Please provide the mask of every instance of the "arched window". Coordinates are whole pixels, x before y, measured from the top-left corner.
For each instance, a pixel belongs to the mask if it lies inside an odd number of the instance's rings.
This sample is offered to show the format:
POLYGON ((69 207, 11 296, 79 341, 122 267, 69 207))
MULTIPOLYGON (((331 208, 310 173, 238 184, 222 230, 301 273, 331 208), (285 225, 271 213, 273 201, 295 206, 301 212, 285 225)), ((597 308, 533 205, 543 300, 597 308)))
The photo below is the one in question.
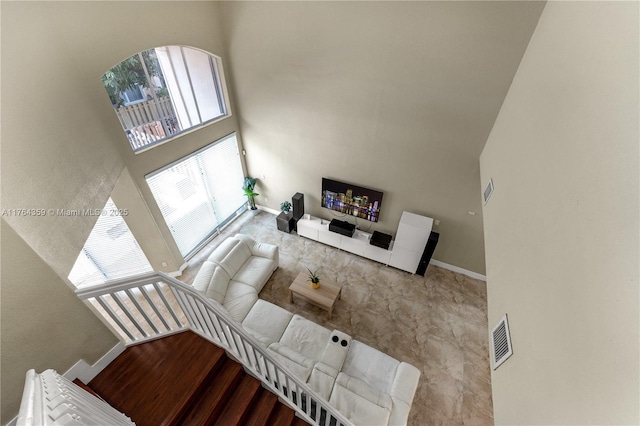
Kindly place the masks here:
POLYGON ((184 46, 163 46, 137 53, 113 67, 102 76, 102 80, 116 113, 134 152, 139 152, 175 137, 188 130, 209 124, 228 115, 227 99, 220 58, 196 48, 184 46))

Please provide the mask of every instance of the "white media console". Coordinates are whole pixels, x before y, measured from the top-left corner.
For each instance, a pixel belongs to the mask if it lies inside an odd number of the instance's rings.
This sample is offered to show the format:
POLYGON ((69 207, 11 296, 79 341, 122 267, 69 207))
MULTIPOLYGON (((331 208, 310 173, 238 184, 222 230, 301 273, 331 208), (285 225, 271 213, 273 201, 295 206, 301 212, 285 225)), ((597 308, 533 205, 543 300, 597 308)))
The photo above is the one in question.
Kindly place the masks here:
POLYGON ((399 224, 395 240, 392 241, 388 250, 370 244, 370 239, 372 234, 356 230, 353 236, 349 237, 330 231, 329 226, 330 221, 305 214, 297 223, 297 234, 358 255, 412 273, 416 273, 422 254, 429 239, 434 219, 404 211, 399 224))

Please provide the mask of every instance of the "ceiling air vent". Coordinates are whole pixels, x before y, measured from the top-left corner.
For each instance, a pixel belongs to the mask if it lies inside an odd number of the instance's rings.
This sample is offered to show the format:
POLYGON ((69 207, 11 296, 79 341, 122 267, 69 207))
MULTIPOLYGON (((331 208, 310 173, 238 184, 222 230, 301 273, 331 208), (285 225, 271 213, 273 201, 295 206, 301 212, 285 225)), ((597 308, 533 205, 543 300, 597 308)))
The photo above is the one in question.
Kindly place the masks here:
POLYGON ((484 205, 486 205, 494 189, 494 187, 492 179, 490 179, 486 187, 485 188, 483 195, 484 203, 484 205))
POLYGON ((493 359, 493 370, 497 369, 500 365, 510 357, 513 354, 508 324, 506 313, 492 331, 491 336, 491 343, 493 359))

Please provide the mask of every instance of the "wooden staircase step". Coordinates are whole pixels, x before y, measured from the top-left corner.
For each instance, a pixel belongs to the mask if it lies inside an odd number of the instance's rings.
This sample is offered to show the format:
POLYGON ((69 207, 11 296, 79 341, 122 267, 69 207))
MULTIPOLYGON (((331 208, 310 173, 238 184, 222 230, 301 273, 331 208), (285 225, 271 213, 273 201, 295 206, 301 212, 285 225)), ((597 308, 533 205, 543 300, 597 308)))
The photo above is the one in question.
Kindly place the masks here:
POLYGON ((283 404, 279 404, 277 405, 269 418, 269 425, 291 425, 294 420, 295 416, 295 412, 290 408, 283 404))
POLYGON ((231 398, 235 396, 235 391, 245 374, 241 365, 227 358, 219 370, 217 375, 209 381, 208 387, 202 389, 199 396, 195 401, 189 413, 181 419, 180 424, 187 425, 203 425, 212 424, 224 409, 231 398))
POLYGON ((223 425, 235 425, 240 424, 252 406, 256 396, 262 388, 260 382, 252 376, 245 374, 224 409, 216 420, 216 424, 223 425))
POLYGON ((309 424, 301 418, 296 416, 294 416, 294 418, 290 425, 291 426, 308 426, 309 424))
POLYGON ((242 365, 229 358, 223 350, 196 334, 189 331, 129 347, 87 385, 76 383, 96 395, 129 417, 139 426, 197 426, 220 425, 273 426, 306 426, 305 422, 295 416, 294 411, 279 401, 276 395, 261 386, 261 382, 245 372, 242 365))
POLYGON ((266 425, 266 421, 270 416, 276 405, 279 404, 277 396, 271 392, 263 388, 259 392, 259 394, 256 399, 252 408, 246 417, 243 422, 243 426, 262 426, 266 425))
POLYGON ((114 408, 126 414, 139 426, 153 426, 173 424, 182 417, 193 401, 203 382, 208 380, 210 373, 227 359, 224 351, 192 332, 185 332, 149 342, 129 347, 89 383, 90 387, 114 408))

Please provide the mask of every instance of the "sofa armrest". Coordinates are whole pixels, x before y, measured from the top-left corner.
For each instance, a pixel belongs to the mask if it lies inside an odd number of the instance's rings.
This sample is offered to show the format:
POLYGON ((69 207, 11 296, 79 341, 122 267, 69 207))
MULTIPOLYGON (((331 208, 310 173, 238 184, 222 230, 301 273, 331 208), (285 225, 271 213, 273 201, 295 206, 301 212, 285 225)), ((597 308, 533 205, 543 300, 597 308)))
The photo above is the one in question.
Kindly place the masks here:
POLYGON ((391 386, 390 395, 409 404, 411 404, 415 395, 421 373, 417 368, 405 362, 401 362, 397 369, 395 377, 391 386))
MULTIPOLYGON (((337 371, 341 370, 349 350, 352 338, 348 335, 335 329, 331 334, 329 341, 325 349, 320 358, 320 362, 325 364, 331 367, 337 371)), ((337 376, 337 374, 333 377, 337 376)))
POLYGON ((258 242, 249 236, 242 234, 238 234, 234 237, 237 239, 245 242, 249 247, 251 251, 252 255, 266 258, 270 259, 274 261, 276 268, 279 264, 279 253, 278 246, 270 244, 258 242))
POLYGON ((335 386, 341 387, 358 396, 378 406, 390 411, 392 410, 392 399, 387 395, 371 387, 361 380, 350 376, 342 372, 338 374, 335 386))
POLYGON ((389 425, 406 425, 408 417, 418 384, 421 373, 417 368, 405 362, 401 362, 398 367, 394 380, 391 386, 390 394, 393 404, 393 409, 389 421, 389 425))

